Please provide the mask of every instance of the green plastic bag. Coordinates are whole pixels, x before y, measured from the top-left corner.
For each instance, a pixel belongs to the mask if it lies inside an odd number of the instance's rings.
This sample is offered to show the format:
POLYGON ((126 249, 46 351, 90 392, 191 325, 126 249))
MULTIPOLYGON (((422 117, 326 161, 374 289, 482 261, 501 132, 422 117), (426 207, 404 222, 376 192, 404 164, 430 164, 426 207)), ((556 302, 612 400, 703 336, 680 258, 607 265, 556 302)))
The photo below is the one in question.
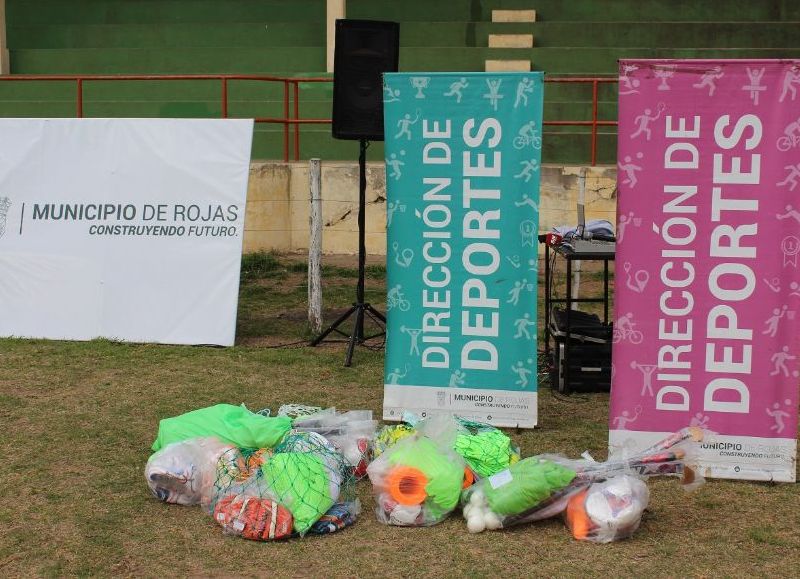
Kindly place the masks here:
POLYGON ((523 513, 548 498, 554 492, 568 485, 576 475, 574 471, 551 461, 531 457, 522 460, 511 466, 508 471, 504 471, 485 481, 484 490, 489 505, 492 511, 498 515, 507 516, 523 513))
POLYGON ((192 411, 175 417, 160 420, 158 434, 151 448, 156 451, 171 443, 198 437, 215 437, 221 441, 242 448, 272 448, 278 444, 291 427, 292 421, 287 417, 266 417, 252 412, 243 406, 222 404, 192 411))

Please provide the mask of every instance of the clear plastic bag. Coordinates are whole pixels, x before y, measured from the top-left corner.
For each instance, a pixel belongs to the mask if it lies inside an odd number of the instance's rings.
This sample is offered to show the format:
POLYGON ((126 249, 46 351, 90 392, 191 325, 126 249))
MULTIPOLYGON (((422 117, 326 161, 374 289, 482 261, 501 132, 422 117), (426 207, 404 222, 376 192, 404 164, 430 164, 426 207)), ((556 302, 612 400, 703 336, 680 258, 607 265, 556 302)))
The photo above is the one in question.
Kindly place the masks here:
POLYGON ((510 466, 520 459, 519 448, 515 446, 509 437, 496 427, 457 416, 443 415, 423 420, 407 412, 404 416, 408 423, 386 426, 375 436, 373 447, 374 456, 377 457, 388 448, 415 432, 418 426, 424 429, 437 422, 453 432, 453 450, 465 460, 469 469, 468 477, 475 479, 490 476, 510 466))
POLYGON ((626 474, 644 478, 663 475, 680 475, 685 488, 690 489, 702 483, 702 479, 691 465, 700 443, 708 434, 701 429, 692 427, 677 432, 642 452, 629 457, 600 463, 585 459, 575 460, 556 455, 541 455, 524 459, 512 465, 507 469, 478 482, 464 492, 462 498, 463 512, 469 531, 475 533, 488 529, 492 530, 548 518, 562 513, 572 497, 596 483, 602 482, 610 478, 626 474))
POLYGON ((147 462, 145 469, 145 477, 152 494, 164 502, 185 505, 207 504, 213 495, 218 463, 223 455, 229 455, 235 464, 240 453, 234 446, 220 442, 217 438, 195 438, 169 444, 152 455, 147 462))
POLYGON ((643 513, 649 502, 649 491, 645 481, 630 475, 614 476, 601 483, 595 483, 570 498, 565 511, 566 522, 575 539, 598 543, 607 543, 632 536, 639 527, 643 513))
POLYGON ((295 419, 293 429, 298 432, 314 432, 323 436, 335 446, 343 455, 352 468, 357 479, 366 476, 366 469, 371 459, 371 442, 375 436, 378 422, 372 419, 372 410, 353 410, 341 413, 337 413, 333 407, 312 415, 304 416, 295 419))
POLYGON ((419 424, 414 434, 406 437, 388 448, 370 464, 367 470, 376 500, 376 514, 379 521, 386 524, 401 526, 428 526, 443 521, 457 506, 465 478, 465 460, 453 450, 456 432, 452 419, 444 416, 445 420, 432 419, 419 424))

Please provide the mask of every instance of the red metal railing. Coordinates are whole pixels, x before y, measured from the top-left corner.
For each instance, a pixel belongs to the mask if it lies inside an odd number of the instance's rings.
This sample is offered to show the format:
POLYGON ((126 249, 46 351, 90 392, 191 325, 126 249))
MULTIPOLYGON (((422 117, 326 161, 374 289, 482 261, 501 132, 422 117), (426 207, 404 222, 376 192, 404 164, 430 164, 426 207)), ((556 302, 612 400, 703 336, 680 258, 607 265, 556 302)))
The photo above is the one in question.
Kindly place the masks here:
POLYGON ((558 83, 592 83, 592 119, 588 121, 578 121, 562 120, 544 121, 544 125, 555 126, 591 126, 591 165, 595 167, 597 158, 597 138, 599 126, 614 126, 618 125, 618 120, 598 120, 599 84, 604 83, 606 84, 619 82, 617 78, 601 77, 557 77, 549 78, 545 77, 545 82, 558 83))
MULTIPOLYGON (((300 161, 300 124, 330 124, 332 119, 300 118, 299 110, 300 100, 299 83, 331 83, 333 79, 324 77, 283 77, 264 75, 256 75, 189 74, 185 75, 16 75, 0 76, 0 82, 50 81, 57 82, 76 82, 76 117, 83 118, 83 89, 85 84, 91 82, 116 81, 181 81, 198 80, 219 81, 221 88, 221 110, 222 118, 229 118, 229 81, 258 81, 283 83, 283 117, 255 117, 255 123, 283 124, 283 143, 284 161, 289 162, 291 140, 293 144, 294 161, 300 161), (293 138, 290 139, 290 127, 293 127, 293 138)), ((618 79, 607 77, 547 77, 545 83, 576 83, 592 85, 592 120, 558 120, 544 121, 544 126, 591 126, 591 164, 595 166, 597 159, 597 147, 598 127, 618 125, 616 120, 598 119, 598 104, 599 84, 616 83, 618 79)))

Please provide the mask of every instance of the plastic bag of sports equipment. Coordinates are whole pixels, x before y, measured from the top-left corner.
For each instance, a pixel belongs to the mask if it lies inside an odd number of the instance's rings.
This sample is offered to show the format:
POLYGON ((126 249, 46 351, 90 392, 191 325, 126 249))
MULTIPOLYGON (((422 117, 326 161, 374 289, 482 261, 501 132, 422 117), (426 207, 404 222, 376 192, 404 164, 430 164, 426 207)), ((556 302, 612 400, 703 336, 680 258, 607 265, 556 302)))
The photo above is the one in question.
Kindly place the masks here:
POLYGON ((450 417, 427 420, 417 425, 416 431, 388 448, 370 464, 367 470, 377 502, 376 513, 378 520, 386 524, 401 526, 427 526, 435 524, 447 517, 457 506, 465 478, 465 460, 453 450, 456 433, 455 425, 450 417))
POLYGON ((371 457, 371 441, 375 435, 378 422, 372 419, 372 410, 353 410, 338 414, 334 409, 328 409, 319 413, 300 417, 294 420, 293 430, 300 432, 315 432, 323 436, 337 448, 344 456, 353 469, 356 477, 361 478, 366 475, 366 469, 371 457))
POLYGON ((518 447, 514 446, 510 438, 500 430, 488 424, 472 421, 459 417, 454 417, 457 427, 457 433, 454 445, 454 450, 465 459, 469 468, 477 478, 484 478, 495 474, 507 468, 521 459, 518 447))
MULTIPOLYGON (((463 457, 469 468, 468 477, 484 478, 502 470, 517 462, 520 458, 519 450, 507 435, 500 430, 488 424, 473 421, 457 416, 449 417, 452 422, 455 435, 453 448, 457 454, 463 457)), ((433 419, 421 420, 416 415, 404 414, 404 418, 408 423, 384 427, 376 436, 373 443, 373 453, 376 458, 389 447, 415 432, 417 425, 426 423, 433 419)), ((436 419, 447 422, 448 417, 443 416, 436 419)))
POLYGON ((157 451, 171 443, 198 437, 215 437, 221 441, 240 448, 271 448, 278 444, 291 427, 291 419, 287 417, 268 417, 254 413, 243 406, 224 404, 217 405, 193 411, 174 417, 160 420, 158 434, 151 450, 157 451))
MULTIPOLYGON (((296 534, 303 536, 337 504, 347 504, 348 519, 344 519, 342 526, 351 523, 358 511, 354 479, 350 465, 328 440, 316 433, 290 433, 274 450, 273 454, 264 455, 262 463, 249 471, 249 476, 242 481, 238 467, 231 472, 218 468, 214 497, 209 509, 215 519, 229 533, 238 534, 246 538, 264 540, 283 538, 296 534)), ((224 461, 219 464, 227 465, 231 461, 224 461)), ((332 513, 342 519, 341 514, 332 513)), ((245 456, 250 451, 242 451, 245 456)))
POLYGON ((692 465, 695 461, 699 444, 707 434, 701 428, 684 428, 642 452, 626 458, 600 463, 588 460, 574 460, 555 455, 542 455, 523 459, 504 470, 475 484, 464 492, 462 498, 463 512, 469 531, 475 533, 488 529, 498 529, 555 516, 564 511, 570 498, 593 484, 623 474, 630 474, 642 477, 665 475, 679 475, 686 488, 692 488, 703 482, 692 465))
POLYGON ((649 503, 649 491, 645 482, 638 478, 628 475, 614 476, 601 483, 595 483, 571 497, 568 502, 565 513, 566 522, 575 539, 599 543, 606 543, 630 537, 639 527, 643 512, 649 503))
POLYGON ((229 456, 235 461, 239 450, 214 438, 194 438, 170 444, 151 455, 145 467, 145 477, 152 494, 164 502, 185 505, 195 505, 209 502, 213 494, 218 462, 222 456, 229 456))

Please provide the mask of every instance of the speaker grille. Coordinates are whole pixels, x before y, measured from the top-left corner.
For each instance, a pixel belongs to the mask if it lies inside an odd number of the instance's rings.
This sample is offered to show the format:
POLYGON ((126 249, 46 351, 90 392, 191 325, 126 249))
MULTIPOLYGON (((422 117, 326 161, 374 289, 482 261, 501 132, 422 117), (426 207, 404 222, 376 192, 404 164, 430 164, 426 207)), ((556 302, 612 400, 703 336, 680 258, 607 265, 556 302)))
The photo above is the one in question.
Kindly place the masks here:
POLYGON ((359 20, 337 20, 336 25, 334 65, 334 84, 332 126, 333 137, 338 139, 379 141, 384 139, 383 122, 383 95, 382 72, 397 72, 399 53, 399 25, 394 22, 359 20))

